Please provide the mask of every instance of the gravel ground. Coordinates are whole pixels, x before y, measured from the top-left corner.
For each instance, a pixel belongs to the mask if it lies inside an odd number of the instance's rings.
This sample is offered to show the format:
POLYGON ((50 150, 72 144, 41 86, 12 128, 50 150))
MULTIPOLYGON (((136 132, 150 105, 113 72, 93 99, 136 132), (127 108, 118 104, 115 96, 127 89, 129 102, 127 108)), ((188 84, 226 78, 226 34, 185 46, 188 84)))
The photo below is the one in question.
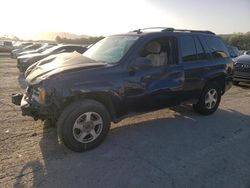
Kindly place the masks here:
POLYGON ((110 133, 103 143, 96 149, 83 153, 73 153, 58 142, 55 128, 51 127, 40 121, 34 121, 29 117, 23 117, 19 107, 11 104, 10 97, 11 93, 23 92, 25 88, 25 82, 16 67, 16 61, 2 54, 0 59, 0 187, 105 187, 109 188, 124 187, 186 187, 231 188, 250 187, 250 85, 235 86, 223 96, 220 108, 216 113, 210 116, 202 116, 193 112, 191 106, 183 106, 158 111, 126 119, 118 124, 113 124, 110 133))

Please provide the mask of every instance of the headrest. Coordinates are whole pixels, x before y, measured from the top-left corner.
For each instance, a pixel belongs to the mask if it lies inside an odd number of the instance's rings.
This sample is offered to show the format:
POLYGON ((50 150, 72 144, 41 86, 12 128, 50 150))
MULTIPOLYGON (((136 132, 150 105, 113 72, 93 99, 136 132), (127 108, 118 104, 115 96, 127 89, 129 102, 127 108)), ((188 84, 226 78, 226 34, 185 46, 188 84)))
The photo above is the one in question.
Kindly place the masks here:
POLYGON ((150 53, 156 53, 154 54, 160 53, 161 49, 161 47, 160 43, 159 43, 155 41, 151 42, 146 45, 146 50, 150 53))

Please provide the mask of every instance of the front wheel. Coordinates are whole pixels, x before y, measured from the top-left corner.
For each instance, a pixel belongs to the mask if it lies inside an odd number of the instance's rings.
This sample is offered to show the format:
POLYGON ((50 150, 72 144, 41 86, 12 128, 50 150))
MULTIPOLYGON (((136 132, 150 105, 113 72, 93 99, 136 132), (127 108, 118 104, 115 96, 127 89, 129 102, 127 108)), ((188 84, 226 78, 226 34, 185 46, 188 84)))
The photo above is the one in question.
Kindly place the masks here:
POLYGON ((70 149, 77 152, 82 152, 93 148, 99 145, 103 140, 107 134, 109 130, 110 126, 110 120, 108 112, 104 106, 100 103, 96 101, 87 99, 72 103, 66 108, 60 116, 57 123, 59 136, 63 143, 70 149))
POLYGON ((206 86, 202 92, 202 93, 199 99, 198 103, 193 105, 194 110, 199 113, 203 115, 209 115, 215 112, 217 109, 220 103, 221 97, 221 91, 217 86, 216 84, 210 84, 206 86))

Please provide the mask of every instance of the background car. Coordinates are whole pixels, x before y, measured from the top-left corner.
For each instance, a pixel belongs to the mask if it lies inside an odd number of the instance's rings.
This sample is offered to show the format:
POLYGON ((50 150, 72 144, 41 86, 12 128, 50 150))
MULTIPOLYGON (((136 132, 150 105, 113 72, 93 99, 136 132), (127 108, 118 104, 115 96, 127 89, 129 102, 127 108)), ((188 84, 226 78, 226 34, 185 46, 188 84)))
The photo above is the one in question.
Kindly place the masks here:
POLYGON ((11 52, 9 51, 13 50, 14 46, 13 48, 13 45, 11 41, 0 41, 0 52, 11 52))
POLYGON ((18 54, 18 56, 20 56, 30 54, 37 53, 41 53, 46 50, 58 44, 51 44, 45 43, 47 44, 43 44, 40 48, 33 50, 25 51, 18 54))
POLYGON ((71 52, 76 51, 80 53, 81 53, 85 52, 87 48, 86 46, 74 45, 58 45, 44 51, 41 53, 37 53, 25 55, 18 57, 17 64, 17 66, 20 71, 21 72, 25 72, 28 67, 40 60, 44 58, 54 54, 58 54, 67 52, 71 52))
POLYGON ((234 64, 235 69, 234 76, 234 84, 236 85, 240 83, 238 82, 250 82, 250 55, 242 55, 234 59, 235 63, 234 64))
POLYGON ((24 42, 17 41, 13 42, 13 45, 14 49, 20 49, 33 44, 33 42, 24 42))
MULTIPOLYGON (((38 61, 30 66, 28 68, 25 72, 25 78, 27 77, 29 73, 38 67, 51 62, 55 60, 59 60, 62 61, 60 60, 67 58, 72 57, 76 54, 72 54, 72 52, 68 52, 70 53, 64 53, 51 55, 43 59, 38 61)), ((94 45, 92 44, 87 46, 86 47, 86 51, 92 46, 94 45)))
POLYGON ((17 54, 24 52, 25 51, 34 50, 39 48, 43 45, 38 43, 37 43, 35 44, 29 45, 23 48, 12 50, 10 55, 12 59, 13 58, 18 58, 16 57, 20 55, 17 54))
POLYGON ((250 55, 250 50, 248 50, 244 52, 244 55, 250 55))

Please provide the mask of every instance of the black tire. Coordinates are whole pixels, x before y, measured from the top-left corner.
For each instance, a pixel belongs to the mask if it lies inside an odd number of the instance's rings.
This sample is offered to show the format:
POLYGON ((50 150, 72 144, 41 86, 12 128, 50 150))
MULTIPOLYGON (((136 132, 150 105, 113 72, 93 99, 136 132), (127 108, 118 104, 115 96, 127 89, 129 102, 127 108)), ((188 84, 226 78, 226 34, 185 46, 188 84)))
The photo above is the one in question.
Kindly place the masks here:
POLYGON ((44 125, 49 127, 53 127, 56 128, 57 126, 56 120, 51 118, 52 119, 47 119, 44 121, 44 125))
POLYGON ((209 115, 214 113, 217 109, 220 103, 221 97, 221 89, 214 83, 209 83, 203 90, 200 96, 199 100, 197 104, 193 104, 193 109, 197 112, 203 115, 209 115), (205 101, 209 91, 210 92, 212 91, 216 91, 217 95, 217 100, 209 108, 205 101))
POLYGON ((96 101, 87 99, 86 99, 74 102, 65 108, 58 120, 57 123, 58 136, 65 145, 67 147, 73 151, 78 152, 82 152, 94 148, 100 144, 106 136, 110 128, 110 117, 108 112, 104 105, 96 101), (98 136, 92 141, 87 143, 83 143, 77 140, 73 132, 74 130, 74 125, 76 121, 81 116, 85 114, 86 113, 93 113, 98 114, 102 121, 102 128, 100 131, 98 136))
POLYGON ((239 85, 239 81, 233 81, 234 86, 235 85, 239 85))

